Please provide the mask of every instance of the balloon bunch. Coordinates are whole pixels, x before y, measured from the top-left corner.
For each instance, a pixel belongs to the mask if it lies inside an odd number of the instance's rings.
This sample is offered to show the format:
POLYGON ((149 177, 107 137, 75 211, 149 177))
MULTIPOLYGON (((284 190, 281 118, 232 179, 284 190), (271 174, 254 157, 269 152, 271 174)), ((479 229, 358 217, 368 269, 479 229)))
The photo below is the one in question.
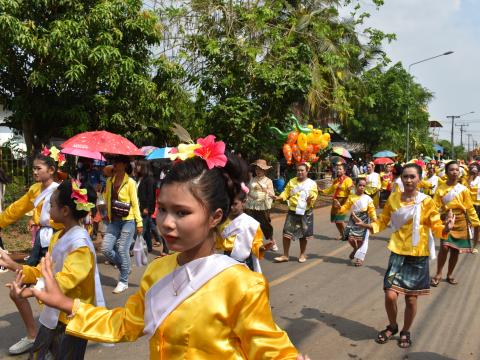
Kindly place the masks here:
POLYGON ((284 142, 282 149, 283 153, 288 165, 292 164, 292 160, 296 163, 308 162, 313 163, 317 162, 319 159, 318 153, 329 146, 330 142, 330 133, 322 133, 322 130, 313 128, 312 124, 305 127, 299 124, 298 119, 292 115, 292 117, 294 124, 289 131, 283 132, 275 127, 269 128, 274 131, 284 142))

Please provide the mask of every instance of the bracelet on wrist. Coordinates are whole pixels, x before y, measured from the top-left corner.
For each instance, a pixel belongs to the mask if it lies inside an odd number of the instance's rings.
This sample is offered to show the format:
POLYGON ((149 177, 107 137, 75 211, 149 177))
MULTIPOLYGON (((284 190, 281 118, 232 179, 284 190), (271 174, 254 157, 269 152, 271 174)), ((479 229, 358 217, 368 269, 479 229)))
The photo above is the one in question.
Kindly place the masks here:
POLYGON ((80 300, 79 298, 75 298, 73 304, 71 312, 68 316, 67 314, 67 319, 69 319, 73 318, 76 314, 81 304, 80 300))

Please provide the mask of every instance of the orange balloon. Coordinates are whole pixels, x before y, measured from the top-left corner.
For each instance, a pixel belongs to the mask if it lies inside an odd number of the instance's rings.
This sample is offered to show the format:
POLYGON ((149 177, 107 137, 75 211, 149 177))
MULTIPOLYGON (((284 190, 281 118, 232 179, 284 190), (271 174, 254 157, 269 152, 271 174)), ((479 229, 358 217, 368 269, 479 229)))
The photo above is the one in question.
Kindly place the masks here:
POLYGON ((293 158, 297 163, 301 161, 302 155, 300 150, 297 144, 295 144, 291 146, 292 150, 292 154, 293 158))
POLYGON ((286 142, 291 145, 294 145, 297 141, 298 135, 299 137, 299 132, 295 131, 293 131, 288 134, 287 140, 286 142))
POLYGON ((292 149, 290 144, 286 143, 283 146, 282 151, 283 149, 283 153, 288 165, 290 165, 292 161, 292 149))
POLYGON ((321 149, 321 146, 317 144, 315 145, 313 145, 313 149, 312 153, 314 154, 318 153, 321 149))
POLYGON ((302 153, 302 162, 306 162, 309 161, 311 156, 313 152, 313 145, 308 145, 304 151, 302 153))

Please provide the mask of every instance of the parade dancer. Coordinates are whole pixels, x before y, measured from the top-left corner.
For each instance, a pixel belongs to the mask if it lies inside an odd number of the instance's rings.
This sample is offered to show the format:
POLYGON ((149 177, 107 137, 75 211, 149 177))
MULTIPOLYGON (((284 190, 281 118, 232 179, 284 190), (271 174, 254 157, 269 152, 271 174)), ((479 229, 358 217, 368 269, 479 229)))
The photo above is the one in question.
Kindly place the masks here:
POLYGON ((442 277, 442 271, 447 259, 449 252, 450 254, 446 281, 450 284, 455 286, 459 282, 452 276, 460 253, 472 253, 472 248, 471 239, 473 238, 475 245, 478 240, 478 231, 471 231, 471 228, 478 228, 480 222, 471 199, 470 190, 459 182, 460 172, 459 164, 455 161, 447 163, 445 169, 447 176, 447 181, 439 185, 434 196, 434 201, 442 216, 451 210, 455 216, 455 224, 452 230, 448 235, 441 238, 441 245, 437 262, 437 273, 431 280, 431 285, 437 287, 442 277))
MULTIPOLYGON (((356 182, 356 193, 349 196, 343 207, 338 200, 334 199, 333 202, 333 206, 337 208, 339 212, 346 213, 351 210, 353 214, 367 224, 377 219, 375 207, 371 198, 364 193, 366 182, 365 178, 358 178, 356 182)), ((349 242, 353 249, 349 257, 355 266, 362 266, 368 249, 369 231, 366 229, 355 224, 355 218, 351 215, 343 235, 343 239, 349 242)))
POLYGON ((405 295, 406 309, 405 307, 404 324, 398 342, 399 347, 408 348, 412 345, 410 329, 417 311, 417 296, 430 294, 429 283, 429 256, 435 257, 435 244, 431 232, 438 237, 443 236, 451 230, 455 221, 455 216, 449 212, 444 226, 434 202, 429 196, 419 192, 417 188, 422 172, 421 167, 416 164, 406 164, 401 175, 404 187, 404 193, 392 193, 377 221, 367 224, 353 214, 357 225, 368 229, 373 233, 377 233, 385 229, 389 224, 393 231, 387 248, 391 251, 387 270, 384 277, 385 307, 389 321, 389 325, 377 335, 376 341, 382 345, 393 337, 398 331, 397 316, 398 312, 397 303, 398 296, 401 294, 405 295))
MULTIPOLYGON (((95 205, 96 195, 94 188, 82 189, 79 182, 75 180, 66 180, 55 190, 50 199, 50 216, 53 221, 64 225, 64 229, 54 233, 48 250, 54 265, 52 274, 63 294, 88 304, 105 305, 96 260, 95 249, 88 233, 81 225, 81 221, 95 205)), ((80 360, 84 358, 87 343, 84 339, 65 334, 65 329, 69 319, 69 312, 62 312, 45 305, 39 319, 41 325, 33 346, 30 351, 30 359, 40 360, 52 358, 58 360, 80 360)), ((18 265, 2 251, 0 262, 10 269, 18 271, 16 281, 8 285, 11 289, 12 296, 18 298, 27 298, 33 296, 32 289, 26 286, 33 283, 40 290, 43 283, 40 264, 35 267, 18 265)))
POLYGON ((214 141, 214 136, 197 140, 197 144, 181 144, 171 159, 187 159, 174 164, 162 183, 158 201, 159 209, 157 220, 160 231, 174 254, 155 259, 147 268, 140 283, 138 291, 128 299, 124 307, 109 310, 79 301, 67 296, 59 289, 50 269, 51 260, 48 256, 42 263, 46 286, 44 291, 33 290, 35 296, 49 306, 54 307, 69 314, 71 318, 66 329, 67 334, 101 342, 119 342, 134 341, 145 334, 149 339, 151 359, 214 359, 218 358, 233 359, 296 359, 298 354, 288 337, 274 322, 270 307, 266 280, 262 275, 251 271, 244 265, 225 255, 214 254, 215 238, 219 225, 227 219, 234 198, 238 192, 238 184, 246 180, 239 162, 244 160, 232 154, 225 155, 225 143, 214 141))
MULTIPOLYGON (((469 176, 467 180, 468 187, 470 191, 471 199, 474 206, 476 212, 480 219, 480 186, 479 165, 476 163, 471 163, 469 166, 469 176)), ((479 233, 478 235, 479 228, 478 227, 473 230, 475 231, 474 236, 475 241, 472 247, 472 253, 477 255, 478 251, 477 246, 479 233)))
MULTIPOLYGON (((259 260, 263 258, 267 246, 263 245, 264 237, 260 223, 250 216, 243 212, 249 188, 243 183, 241 183, 241 190, 235 198, 231 206, 229 217, 220 227, 220 236, 217 237, 217 249, 223 250, 225 254, 240 262, 244 263, 253 271, 261 273, 261 268, 259 260)), ((270 241, 268 245, 273 245, 270 241)))
POLYGON ((330 221, 335 224, 339 233, 338 240, 341 240, 344 234, 345 227, 345 223, 348 217, 348 211, 342 211, 340 207, 334 205, 337 203, 339 203, 341 207, 347 200, 350 194, 353 187, 353 182, 351 178, 345 175, 345 169, 343 164, 340 163, 336 165, 337 178, 333 182, 331 186, 326 189, 320 190, 319 189, 319 193, 328 195, 333 194, 330 221))
POLYGON ((420 183, 419 187, 422 191, 424 193, 429 196, 433 197, 440 182, 441 183, 442 182, 439 177, 435 174, 435 168, 433 164, 430 162, 427 166, 427 172, 425 177, 420 183))
POLYGON ((308 240, 313 238, 313 208, 318 195, 318 191, 316 182, 308 178, 309 164, 305 163, 297 164, 297 176, 289 181, 284 190, 276 199, 282 201, 287 201, 289 208, 283 230, 283 255, 275 258, 274 261, 278 263, 289 261, 289 252, 291 240, 299 239, 300 245, 300 255, 297 262, 303 263, 307 260, 305 252, 308 240))
POLYGON ((379 205, 379 191, 381 187, 381 182, 380 175, 374 171, 374 166, 375 166, 373 162, 368 162, 367 167, 366 184, 365 193, 373 199, 376 209, 379 205))
MULTIPOLYGON (((54 223, 50 218, 50 198, 52 194, 59 185, 54 180, 59 165, 63 165, 65 159, 58 149, 53 146, 50 149, 46 148, 40 153, 35 156, 33 162, 33 177, 36 182, 31 186, 26 194, 12 204, 0 214, 0 228, 3 228, 21 219, 24 215, 33 210, 32 222, 33 226, 37 227, 33 248, 30 255, 26 261, 26 265, 36 266, 47 251, 54 229, 61 229, 63 225, 54 223)), ((25 299, 12 298, 21 316, 26 328, 27 335, 9 348, 9 353, 13 355, 24 353, 32 347, 37 333, 37 328, 29 302, 25 299)))

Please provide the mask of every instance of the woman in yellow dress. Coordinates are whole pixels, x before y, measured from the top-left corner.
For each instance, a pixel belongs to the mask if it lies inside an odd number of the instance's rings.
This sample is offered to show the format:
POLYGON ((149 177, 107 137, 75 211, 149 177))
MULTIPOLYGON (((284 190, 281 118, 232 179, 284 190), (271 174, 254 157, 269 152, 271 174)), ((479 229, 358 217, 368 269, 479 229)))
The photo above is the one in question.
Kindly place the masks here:
MULTIPOLYGON (((469 164, 469 175, 467 181, 467 187, 469 188, 473 205, 477 214, 480 219, 480 185, 479 166, 476 162, 469 164)), ((472 253, 478 253, 477 245, 478 241, 478 233, 479 229, 478 226, 475 230, 474 238, 475 240, 472 247, 472 253)))
MULTIPOLYGON (((96 264, 96 257, 94 248, 87 230, 80 226, 81 220, 88 215, 96 200, 96 194, 93 188, 81 189, 77 181, 63 181, 53 193, 50 200, 51 206, 50 213, 51 219, 60 224, 64 224, 64 229, 55 233, 48 248, 55 264, 54 276, 63 294, 70 297, 76 297, 89 304, 105 305, 99 276, 96 264)), ((61 312, 47 306, 43 308, 39 320, 41 325, 33 346, 30 351, 30 359, 41 360, 49 358, 49 353, 57 360, 80 360, 84 358, 87 341, 81 338, 65 334, 65 329, 68 323, 68 312, 61 312)), ((26 265, 22 266, 13 261, 10 257, 2 252, 0 256, 0 262, 10 269, 19 271, 16 281, 26 284, 36 284, 38 279, 42 277, 40 266, 34 267, 26 265)), ((25 298, 33 296, 32 289, 23 287, 16 293, 10 283, 12 296, 25 298)), ((40 282, 36 286, 41 287, 40 282)))
POLYGON ((377 233, 385 229, 389 224, 393 231, 389 241, 388 248, 391 252, 388 267, 384 277, 385 305, 389 323, 385 330, 379 332, 376 339, 377 343, 384 344, 398 332, 397 316, 398 312, 397 301, 399 295, 405 295, 406 306, 403 326, 397 345, 402 348, 408 348, 412 344, 410 332, 417 310, 417 296, 430 294, 429 283, 429 256, 434 257, 435 247, 430 232, 439 237, 447 233, 453 226, 454 216, 449 212, 445 226, 442 222, 434 202, 429 196, 419 192, 417 187, 421 177, 422 170, 419 165, 410 163, 404 166, 403 171, 401 175, 405 191, 392 193, 377 221, 367 224, 353 214, 357 225, 367 228, 373 233, 377 233))
MULTIPOLYGON (((442 277, 442 271, 447 259, 448 253, 450 253, 446 282, 455 286, 458 282, 452 275, 457 263, 459 253, 472 253, 472 245, 471 243, 472 235, 478 237, 478 230, 471 234, 470 227, 477 229, 480 223, 471 198, 470 190, 459 182, 460 172, 459 164, 454 160, 446 164, 445 169, 447 176, 447 182, 439 184, 433 199, 442 216, 451 209, 455 217, 455 225, 450 234, 441 238, 441 245, 437 262, 437 270, 436 274, 431 280, 431 285, 437 287, 442 277)), ((478 238, 473 238, 475 244, 478 238)))
POLYGON ((379 197, 381 186, 381 179, 379 174, 374 171, 375 166, 373 162, 369 162, 367 165, 366 186, 365 190, 365 194, 369 195, 373 199, 376 209, 379 205, 379 197))
POLYGON ((318 192, 322 194, 333 195, 332 204, 330 217, 330 221, 335 224, 339 233, 338 240, 341 240, 343 236, 345 228, 345 223, 348 218, 348 210, 341 210, 341 206, 344 205, 348 198, 354 185, 352 179, 345 175, 345 169, 343 164, 339 163, 336 167, 337 178, 333 182, 331 186, 318 192), (340 207, 335 206, 337 201, 340 205, 340 207))
POLYGON ((261 274, 251 271, 244 265, 225 255, 214 254, 216 228, 227 219, 232 201, 247 178, 247 167, 243 160, 231 154, 225 155, 225 143, 215 142, 213 135, 197 141, 197 146, 181 145, 176 156, 187 160, 175 163, 163 182, 158 200, 159 208, 157 219, 159 229, 169 246, 176 253, 155 260, 149 265, 140 283, 139 290, 127 300, 126 306, 110 310, 94 306, 66 296, 61 292, 52 276, 50 266, 51 260, 48 256, 42 263, 46 286, 44 291, 33 290, 35 296, 49 306, 54 307, 69 314, 71 318, 66 329, 67 334, 101 342, 117 342, 134 341, 142 335, 149 337, 150 359, 296 359, 298 353, 286 334, 274 323, 269 302, 267 282, 261 274))

